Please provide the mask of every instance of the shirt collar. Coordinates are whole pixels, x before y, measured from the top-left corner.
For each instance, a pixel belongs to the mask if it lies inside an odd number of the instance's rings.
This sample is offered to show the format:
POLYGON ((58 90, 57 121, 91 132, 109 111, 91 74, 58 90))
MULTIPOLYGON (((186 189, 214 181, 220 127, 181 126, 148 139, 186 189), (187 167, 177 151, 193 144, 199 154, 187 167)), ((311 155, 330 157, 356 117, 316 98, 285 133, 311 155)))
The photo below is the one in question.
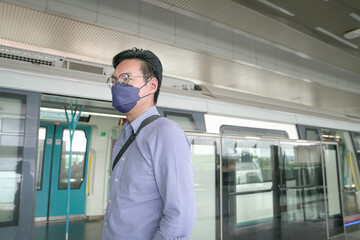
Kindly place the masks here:
POLYGON ((130 135, 132 131, 132 127, 129 122, 130 121, 126 121, 124 125, 123 124, 122 132, 126 132, 127 136, 130 132, 130 135), (128 129, 129 127, 129 131, 128 129))
POLYGON ((130 124, 132 127, 134 132, 136 132, 143 121, 144 120, 149 117, 153 115, 159 115, 159 113, 156 107, 157 106, 153 106, 150 108, 137 118, 132 122, 130 124))

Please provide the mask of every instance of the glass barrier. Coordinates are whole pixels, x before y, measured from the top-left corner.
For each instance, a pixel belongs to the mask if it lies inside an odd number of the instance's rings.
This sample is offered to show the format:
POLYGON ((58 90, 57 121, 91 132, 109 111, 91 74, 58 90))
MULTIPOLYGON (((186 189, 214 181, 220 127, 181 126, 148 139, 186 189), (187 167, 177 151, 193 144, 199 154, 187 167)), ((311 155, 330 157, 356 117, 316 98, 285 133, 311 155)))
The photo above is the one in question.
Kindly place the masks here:
POLYGON ((304 239, 326 239, 327 237, 325 206, 324 186, 322 166, 321 144, 316 142, 308 142, 304 143, 292 142, 280 142, 280 164, 279 168, 280 172, 280 191, 281 199, 280 203, 281 213, 281 232, 282 239, 290 239, 294 236, 303 236, 304 239))
POLYGON ((339 173, 341 172, 340 165, 339 155, 336 144, 327 143, 323 143, 324 167, 325 181, 327 200, 326 198, 327 210, 328 234, 328 238, 344 233, 344 224, 343 205, 341 195, 341 181, 339 181, 341 177, 339 173))
POLYGON ((223 225, 224 239, 231 238, 237 235, 237 231, 241 229, 245 230, 241 234, 245 239, 250 235, 262 229, 273 217, 273 204, 272 191, 273 185, 272 181, 271 164, 272 146, 279 144, 275 141, 262 141, 222 137, 222 183, 223 189, 222 193, 223 225), (256 211, 254 208, 256 205, 256 211))
POLYGON ((0 227, 16 226, 18 223, 22 178, 24 143, 25 127, 26 103, 26 97, 22 95, 10 94, 0 92, 0 172, 0 227))
POLYGON ((360 218, 360 176, 358 163, 357 159, 357 155, 352 141, 350 133, 346 131, 330 129, 322 129, 322 136, 325 141, 337 142, 339 149, 339 155, 341 163, 342 174, 341 175, 343 191, 344 210, 345 222, 346 225, 351 225, 355 222, 356 223, 360 218))
POLYGON ((341 197, 337 145, 306 141, 244 138, 227 135, 221 135, 221 142, 221 220, 220 224, 222 239, 277 239, 292 239, 296 236, 302 236, 302 239, 326 239, 344 233, 341 197))
POLYGON ((191 145, 192 157, 194 172, 195 191, 197 215, 195 224, 191 235, 191 239, 201 239, 212 240, 219 239, 219 224, 217 222, 220 217, 219 214, 219 182, 218 178, 219 160, 219 136, 200 135, 188 133, 188 137, 191 145))

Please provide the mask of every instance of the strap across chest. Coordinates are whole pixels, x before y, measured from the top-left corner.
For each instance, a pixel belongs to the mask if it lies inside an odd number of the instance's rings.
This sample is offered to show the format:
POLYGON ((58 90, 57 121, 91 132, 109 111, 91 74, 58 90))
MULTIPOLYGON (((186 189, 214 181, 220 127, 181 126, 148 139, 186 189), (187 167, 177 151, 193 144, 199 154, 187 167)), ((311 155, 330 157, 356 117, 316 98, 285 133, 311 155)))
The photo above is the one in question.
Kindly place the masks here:
POLYGON ((135 139, 138 134, 139 134, 140 130, 153 121, 161 117, 160 115, 153 115, 143 120, 136 133, 132 132, 132 134, 128 139, 120 150, 115 159, 112 167, 112 171, 113 171, 117 163, 121 157, 130 145, 135 139))

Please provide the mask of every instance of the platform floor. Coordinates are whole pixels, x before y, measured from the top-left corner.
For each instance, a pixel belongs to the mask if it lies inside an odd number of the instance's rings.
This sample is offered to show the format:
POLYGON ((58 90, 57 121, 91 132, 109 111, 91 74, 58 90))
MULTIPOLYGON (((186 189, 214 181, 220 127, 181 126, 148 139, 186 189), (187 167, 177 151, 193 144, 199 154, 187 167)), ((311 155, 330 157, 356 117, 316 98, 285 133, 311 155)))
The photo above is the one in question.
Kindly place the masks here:
MULTIPOLYGON (((103 219, 99 220, 93 221, 71 221, 69 224, 69 240, 101 240, 103 223, 103 219)), ((51 222, 48 224, 45 222, 35 222, 35 225, 33 233, 33 240, 65 240, 66 224, 63 220, 60 222, 51 222)))
POLYGON ((346 235, 347 236, 347 240, 360 240, 360 231, 356 231, 358 232, 353 232, 346 235))
MULTIPOLYGON (((101 240, 103 220, 89 221, 74 221, 70 222, 69 227, 69 240, 101 240)), ((65 234, 66 226, 65 222, 52 222, 48 224, 45 222, 36 222, 33 233, 33 240, 65 240, 65 234)), ((348 232, 346 240, 360 240, 360 231, 349 233, 348 232)), ((201 239, 192 239, 195 240, 203 240, 201 239)))

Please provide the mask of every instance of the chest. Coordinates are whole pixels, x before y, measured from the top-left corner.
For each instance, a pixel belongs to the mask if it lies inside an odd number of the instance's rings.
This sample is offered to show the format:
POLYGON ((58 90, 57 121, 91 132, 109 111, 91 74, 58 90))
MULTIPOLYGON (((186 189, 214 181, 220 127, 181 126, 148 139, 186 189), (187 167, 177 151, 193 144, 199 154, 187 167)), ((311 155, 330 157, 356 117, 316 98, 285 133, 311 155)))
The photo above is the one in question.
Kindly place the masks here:
POLYGON ((156 184, 153 167, 151 163, 151 159, 146 159, 143 155, 147 156, 146 149, 145 149, 138 145, 135 140, 128 148, 120 158, 113 172, 111 180, 111 185, 112 189, 117 189, 117 191, 120 191, 125 194, 143 194, 152 193, 156 188, 156 184))

